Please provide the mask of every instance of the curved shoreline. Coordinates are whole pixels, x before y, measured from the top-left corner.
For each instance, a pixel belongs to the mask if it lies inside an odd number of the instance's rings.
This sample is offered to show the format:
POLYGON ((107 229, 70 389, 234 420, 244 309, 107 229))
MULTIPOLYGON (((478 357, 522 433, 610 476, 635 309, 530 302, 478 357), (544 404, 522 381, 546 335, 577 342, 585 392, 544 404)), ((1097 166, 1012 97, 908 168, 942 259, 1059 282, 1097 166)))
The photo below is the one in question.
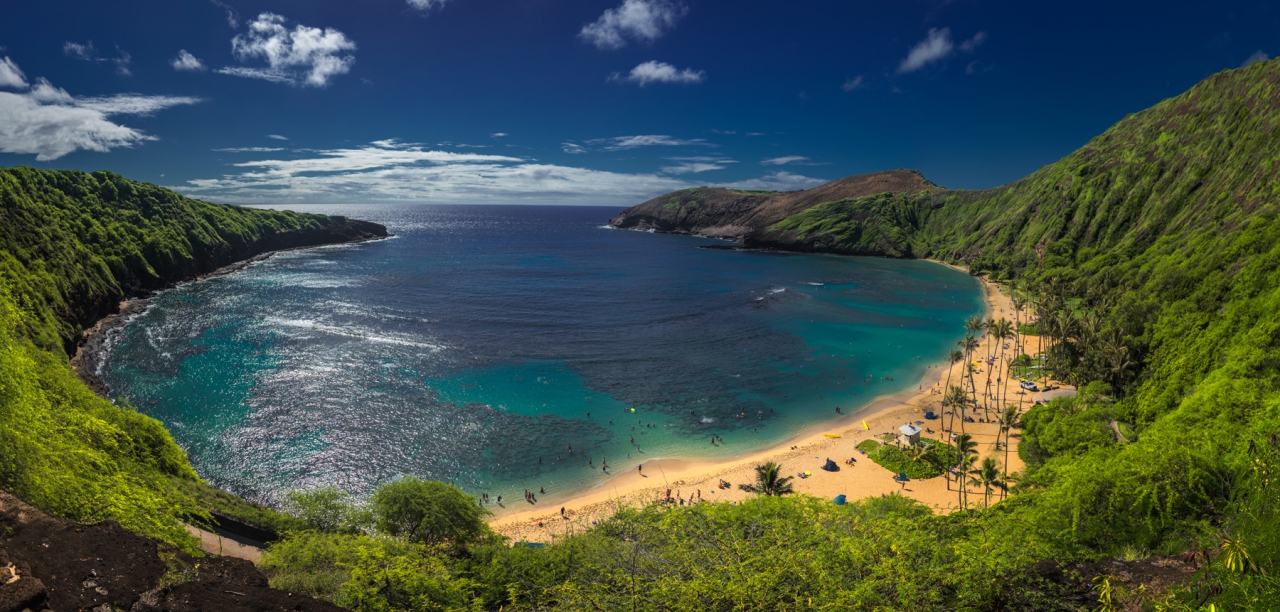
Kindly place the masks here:
MULTIPOLYGON (((639 505, 653 502, 672 488, 672 496, 688 488, 692 494, 701 490, 703 500, 735 501, 746 496, 735 489, 715 491, 715 483, 722 478, 736 484, 749 481, 753 465, 765 461, 783 462, 786 473, 806 455, 818 453, 814 460, 799 467, 814 472, 812 479, 794 481, 797 491, 823 495, 827 486, 817 486, 827 473, 815 469, 827 456, 840 461, 854 454, 853 444, 913 419, 909 415, 931 409, 937 411, 938 397, 929 391, 940 384, 947 362, 931 364, 914 391, 909 388, 895 393, 878 396, 856 411, 819 424, 808 426, 782 441, 732 457, 711 459, 659 458, 641 463, 642 469, 629 469, 561 498, 558 494, 552 501, 564 506, 566 520, 561 521, 557 508, 534 506, 526 508, 510 500, 501 515, 489 521, 496 530, 519 540, 547 540, 586 521, 610 514, 621 505, 639 505), (537 526, 540 521, 544 526, 554 518, 561 529, 537 526), (863 419, 871 429, 862 428, 863 419)), ((147 310, 155 293, 122 301, 118 312, 103 318, 83 333, 71 364, 83 381, 105 398, 110 393, 98 375, 112 344, 112 337, 147 310)), ((239 271, 284 251, 333 246, 385 239, 385 237, 270 251, 175 284, 161 291, 239 271)), ((893 484, 889 486, 870 486, 857 493, 842 490, 851 500, 900 490, 945 512, 950 507, 937 491, 910 489, 893 484)), ((983 318, 1010 310, 1008 297, 984 277, 976 277, 983 292, 983 318)), ((866 460, 853 468, 845 467, 842 472, 878 470, 888 472, 866 460)), ((932 260, 923 260, 968 273, 966 268, 932 260)), ((984 348, 990 338, 982 338, 984 348)))
POLYGON ((145 313, 153 298, 165 291, 188 284, 226 275, 246 268, 258 262, 264 261, 279 253, 302 250, 354 244, 391 239, 395 236, 389 234, 333 243, 295 247, 267 251, 226 265, 209 272, 176 282, 165 288, 122 299, 118 304, 116 312, 106 315, 81 332, 77 341, 75 354, 70 357, 69 364, 79 379, 99 396, 110 400, 110 392, 100 375, 101 369, 110 350, 112 337, 139 316, 145 313))
MULTIPOLYGON (((842 464, 848 457, 861 457, 855 449, 857 443, 883 433, 895 431, 900 424, 923 420, 923 411, 932 410, 941 416, 940 393, 935 393, 949 364, 944 360, 930 368, 916 388, 876 398, 861 409, 841 418, 807 428, 783 442, 736 457, 717 460, 653 459, 570 496, 556 507, 510 502, 511 509, 489 520, 492 529, 517 541, 546 541, 581 530, 623 508, 645 506, 667 496, 714 501, 736 502, 749 496, 735 485, 754 481, 754 466, 767 460, 779 463, 785 476, 810 471, 811 477, 791 481, 797 492, 828 498, 843 494, 850 501, 881 495, 903 494, 931 506, 940 513, 954 510, 956 493, 941 477, 904 484, 893 482, 892 473, 864 457, 852 466, 842 464), (839 472, 825 472, 817 468, 829 457, 842 466, 839 472), (727 490, 717 487, 721 479, 734 485, 727 490)), ((983 277, 977 277, 983 290, 984 317, 1012 317, 1012 301, 997 285, 983 277)), ((995 423, 967 423, 966 428, 984 453, 992 451, 999 428, 995 423)), ((1009 472, 1023 469, 1015 448, 1009 452, 1009 472)), ((925 421, 923 427, 937 426, 931 437, 942 437, 942 420, 925 421)), ((975 355, 984 353, 992 338, 985 334, 975 355)), ((1031 406, 1040 394, 1023 394, 1024 408, 1031 406)), ((1006 379, 1010 398, 1019 397, 1017 385, 1006 379)), ((967 273, 967 269, 943 262, 929 260, 967 273)))

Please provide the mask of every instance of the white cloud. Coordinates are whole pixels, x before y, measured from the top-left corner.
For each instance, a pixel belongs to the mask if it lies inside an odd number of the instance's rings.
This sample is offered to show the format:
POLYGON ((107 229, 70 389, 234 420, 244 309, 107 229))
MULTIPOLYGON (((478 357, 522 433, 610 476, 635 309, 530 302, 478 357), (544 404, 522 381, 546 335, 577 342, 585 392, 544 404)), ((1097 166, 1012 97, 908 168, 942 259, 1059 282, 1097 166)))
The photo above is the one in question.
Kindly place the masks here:
POLYGON ((43 104, 70 104, 73 100, 72 96, 64 90, 53 85, 45 78, 39 76, 28 95, 34 100, 43 104))
POLYGON ((656 61, 648 61, 633 68, 627 76, 623 77, 616 73, 610 77, 610 80, 625 81, 635 83, 642 87, 652 83, 670 83, 691 84, 703 82, 706 72, 689 69, 680 70, 669 64, 656 61))
POLYGON ((407 4, 411 7, 425 12, 435 8, 443 7, 448 0, 406 0, 407 4))
POLYGON ((181 71, 203 72, 208 68, 196 57, 184 49, 181 49, 178 54, 171 62, 172 67, 176 70, 181 71))
POLYGON ((598 20, 583 27, 578 36, 601 49, 617 49, 626 45, 629 38, 650 43, 660 37, 680 19, 686 11, 684 6, 670 0, 625 0, 618 8, 607 9, 598 20))
POLYGON ((508 136, 508 134, 506 133, 500 132, 496 132, 490 135, 491 138, 502 138, 508 136))
POLYGON ((571 154, 583 154, 587 153, 587 149, 577 144, 569 142, 566 142, 561 145, 563 152, 571 154))
POLYGON ((17 89, 27 89, 28 83, 22 70, 8 57, 4 57, 0 62, 0 87, 7 87, 17 89))
POLYGON ((677 174, 698 173, 723 169, 729 164, 737 163, 736 160, 718 156, 693 156, 689 157, 671 157, 665 158, 673 161, 682 162, 676 165, 663 167, 660 171, 670 174, 677 174))
POLYGON ((1239 67, 1245 67, 1257 62, 1267 61, 1269 59, 1269 55, 1261 50, 1258 50, 1247 58, 1239 67))
POLYGON ((260 79, 275 82, 321 87, 327 86, 331 78, 349 72, 355 61, 354 56, 347 52, 356 50, 356 45, 344 33, 332 28, 319 29, 298 24, 292 31, 285 27, 285 18, 271 13, 262 13, 249 24, 249 32, 235 36, 232 41, 233 54, 242 61, 254 58, 266 59, 268 68, 240 67, 228 67, 217 70, 220 74, 260 79))
POLYGON ((972 52, 986 40, 988 36, 985 31, 980 31, 971 38, 961 43, 959 47, 963 52, 972 52))
POLYGON ((64 43, 63 50, 64 54, 70 57, 86 61, 93 61, 95 58, 95 50, 92 41, 88 41, 87 45, 68 41, 64 43))
POLYGON ((125 114, 146 116, 173 106, 194 104, 200 102, 200 98, 180 96, 145 96, 137 94, 119 94, 112 96, 75 99, 74 105, 78 107, 97 111, 107 115, 125 114))
POLYGON ((930 28, 925 39, 912 48, 906 57, 901 62, 897 72, 901 74, 915 71, 929 64, 943 59, 952 53, 954 49, 954 45, 951 39, 949 28, 936 29, 930 28))
POLYGON ((278 140, 282 140, 286 141, 290 139, 282 135, 274 134, 270 134, 266 137, 268 138, 278 140))
POLYGON ((624 150, 647 146, 714 146, 702 139, 678 139, 665 135, 639 135, 635 136, 626 136, 611 138, 587 140, 587 144, 602 145, 602 150, 609 151, 624 150))
POLYGON ((828 182, 826 179, 813 178, 783 171, 779 171, 762 177, 729 183, 722 186, 735 189, 752 190, 789 191, 807 189, 828 182))
POLYGON ((724 169, 726 166, 713 163, 689 162, 671 166, 666 166, 661 169, 664 173, 675 174, 698 173, 708 171, 724 169))
POLYGON ((268 174, 283 175, 295 175, 303 173, 360 171, 383 167, 400 166, 422 162, 437 164, 466 162, 520 162, 520 158, 505 156, 423 150, 419 145, 405 144, 392 139, 372 142, 370 145, 354 149, 338 149, 319 151, 321 157, 289 160, 267 160, 243 162, 234 165, 240 167, 264 168, 268 174))
POLYGON ((117 74, 124 76, 132 76, 129 66, 131 62, 131 55, 116 46, 119 56, 115 58, 99 57, 92 41, 82 44, 68 41, 63 44, 63 53, 71 58, 98 63, 111 63, 115 65, 117 74))
POLYGON ((861 75, 851 79, 847 79, 841 87, 842 90, 847 92, 856 90, 865 87, 864 82, 864 77, 861 75))
POLYGON ((255 153, 264 152, 276 152, 286 150, 282 148, 266 147, 237 147, 233 148, 216 148, 211 150, 216 152, 245 153, 251 152, 255 153))
POLYGON ((651 174, 626 174, 531 162, 521 158, 424 150, 421 146, 386 140, 357 148, 320 151, 317 157, 293 160, 266 160, 234 164, 248 171, 212 179, 193 180, 174 189, 196 196, 235 202, 434 201, 454 203, 537 203, 619 204, 642 202, 656 195, 693 186, 678 179, 651 174))
POLYGON ((239 14, 237 10, 225 3, 218 0, 211 0, 212 4, 225 10, 227 21, 230 27, 235 28, 239 27, 239 14))
MULTIPOLYGON (((38 161, 51 161, 78 150, 105 152, 156 138, 140 131, 108 120, 111 115, 147 115, 168 107, 197 103, 199 98, 168 96, 144 96, 133 94, 88 98, 76 98, 41 77, 24 93, 0 92, 0 153, 35 154, 38 161)), ((5 64, 21 75, 17 66, 6 58, 5 64)))
POLYGON ((666 157, 665 159, 676 161, 699 162, 724 163, 737 163, 737 161, 721 156, 684 156, 682 157, 666 157))
POLYGON ((793 155, 791 156, 785 156, 762 160, 761 165, 783 165, 791 163, 804 162, 808 162, 810 158, 802 156, 793 155))

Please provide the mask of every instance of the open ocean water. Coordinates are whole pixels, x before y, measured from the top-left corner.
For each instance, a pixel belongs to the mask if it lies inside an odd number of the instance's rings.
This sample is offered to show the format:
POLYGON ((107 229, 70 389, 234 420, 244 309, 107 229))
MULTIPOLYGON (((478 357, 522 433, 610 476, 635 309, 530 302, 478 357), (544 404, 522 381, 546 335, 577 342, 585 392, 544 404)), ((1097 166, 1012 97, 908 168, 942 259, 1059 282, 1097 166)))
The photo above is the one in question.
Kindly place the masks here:
POLYGON ((604 229, 615 208, 399 205, 296 206, 301 211, 337 214, 386 224, 395 239, 282 253, 233 274, 184 285, 156 296, 150 309, 119 332, 101 374, 113 393, 166 424, 204 479, 239 495, 271 503, 289 489, 332 484, 362 496, 382 482, 404 474, 454 482, 472 493, 508 496, 544 486, 551 501, 606 479, 599 466, 605 458, 613 474, 659 456, 706 459, 738 455, 783 441, 798 432, 854 411, 876 397, 914 387, 963 335, 963 319, 982 312, 980 286, 964 273, 928 262, 700 249, 720 240, 604 229), (725 446, 711 446, 711 436, 723 436, 725 446))

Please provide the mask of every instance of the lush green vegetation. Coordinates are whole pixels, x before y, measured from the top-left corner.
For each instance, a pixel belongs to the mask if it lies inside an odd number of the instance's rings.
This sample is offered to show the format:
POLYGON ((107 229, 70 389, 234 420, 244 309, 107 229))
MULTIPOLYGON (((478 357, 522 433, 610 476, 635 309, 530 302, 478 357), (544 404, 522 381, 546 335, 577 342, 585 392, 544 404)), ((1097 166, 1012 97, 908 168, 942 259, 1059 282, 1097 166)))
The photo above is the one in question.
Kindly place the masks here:
MULTIPOLYGON (((185 456, 160 423, 131 409, 99 398, 78 380, 67 364, 81 329, 114 309, 121 298, 141 290, 155 289, 269 249, 337 241, 373 230, 376 226, 330 217, 248 209, 196 201, 155 186, 126 180, 114 174, 0 168, 0 485, 53 513, 80 521, 117 520, 130 529, 189 547, 194 544, 179 520, 201 520, 217 505, 203 503, 220 497, 201 488, 185 456)), ((245 506, 222 500, 224 506, 245 506)))
MULTIPOLYGON (((1100 609, 1227 610, 1265 609, 1280 601, 1280 481, 1280 184, 1274 180, 1280 160, 1280 60, 1214 75, 1187 93, 1125 119, 1069 157, 1013 184, 989 191, 875 196, 820 205, 775 225, 758 243, 793 248, 948 260, 1015 286, 1037 321, 1053 376, 1082 385, 1080 396, 1032 408, 1020 422, 1026 468, 1006 500, 986 506, 1007 486, 996 457, 964 457, 964 478, 987 492, 967 510, 941 517, 902 497, 871 499, 841 507, 803 496, 762 496, 746 503, 626 509, 599 526, 543 549, 511 548, 478 541, 451 553, 423 546, 405 555, 407 565, 438 559, 429 576, 447 576, 466 594, 442 593, 433 605, 515 609, 912 609, 1100 609), (1072 564, 1113 557, 1136 560, 1152 554, 1187 556, 1202 565, 1193 579, 1164 593, 1144 593, 1102 573, 1090 595, 1088 576, 1072 577, 1072 564), (1072 599, 1080 579, 1088 600, 1072 599)), ((971 375, 955 389, 953 406, 984 411, 971 375)), ((332 536, 297 534, 292 547, 332 536)))
MULTIPOLYGON (((1017 287, 1037 319, 1054 376, 1083 385, 1079 396, 1035 407, 1022 418, 1024 471, 1008 499, 986 506, 1005 485, 995 457, 965 456, 964 477, 989 493, 965 510, 944 516, 896 495, 840 506, 801 495, 762 495, 745 503, 624 509, 599 525, 544 548, 508 547, 481 526, 478 507, 447 485, 401 482, 360 511, 339 495, 313 491, 294 498, 292 509, 306 526, 272 548, 265 560, 276 585, 324 596, 359 610, 440 609, 917 610, 1070 609, 1131 606, 1169 610, 1262 609, 1277 602, 1280 544, 1280 183, 1274 180, 1280 161, 1280 60, 1215 75, 1187 93, 1125 119, 1069 157, 1013 184, 989 191, 883 195, 822 204, 776 225, 760 242, 835 252, 935 258, 960 263, 1017 287), (1203 566, 1191 581, 1148 600, 1104 577, 1091 601, 1080 604, 1074 562, 1187 554, 1203 566)), ((5 235, 3 272, 8 292, 1 340, 0 475, 22 495, 65 514, 120 519, 134 529, 175 538, 173 513, 193 511, 192 497, 167 483, 192 475, 155 422, 93 397, 76 382, 53 350, 77 328, 79 305, 172 270, 160 254, 185 251, 145 248, 146 239, 126 237, 149 267, 132 264, 129 253, 99 254, 75 224, 58 222, 39 239, 5 235)), ((952 405, 978 411, 977 383, 971 374, 952 405)), ((103 197, 99 188, 64 197, 72 210, 78 197, 103 197)), ((106 207, 87 216, 124 220, 106 207)), ((190 237, 160 232, 172 245, 190 237)), ((69 172, 86 185, 100 178, 69 172)), ((40 219, 64 219, 55 207, 40 219)))
POLYGON ((858 448, 867 452, 867 457, 879 465, 897 474, 905 474, 912 479, 924 479, 936 477, 943 474, 945 466, 954 465, 956 454, 952 447, 935 440, 922 437, 919 445, 904 448, 894 444, 881 444, 873 440, 866 440, 859 444, 858 448))

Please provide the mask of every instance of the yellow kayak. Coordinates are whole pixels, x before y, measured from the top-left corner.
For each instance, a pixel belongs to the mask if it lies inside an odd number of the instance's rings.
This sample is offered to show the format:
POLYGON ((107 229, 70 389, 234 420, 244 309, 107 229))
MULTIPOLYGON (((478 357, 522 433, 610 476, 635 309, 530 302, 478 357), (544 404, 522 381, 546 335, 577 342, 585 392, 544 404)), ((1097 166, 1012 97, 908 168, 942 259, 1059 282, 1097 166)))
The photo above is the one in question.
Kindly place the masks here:
POLYGON ((824 433, 823 436, 829 438, 841 438, 841 435, 832 433, 824 433))

